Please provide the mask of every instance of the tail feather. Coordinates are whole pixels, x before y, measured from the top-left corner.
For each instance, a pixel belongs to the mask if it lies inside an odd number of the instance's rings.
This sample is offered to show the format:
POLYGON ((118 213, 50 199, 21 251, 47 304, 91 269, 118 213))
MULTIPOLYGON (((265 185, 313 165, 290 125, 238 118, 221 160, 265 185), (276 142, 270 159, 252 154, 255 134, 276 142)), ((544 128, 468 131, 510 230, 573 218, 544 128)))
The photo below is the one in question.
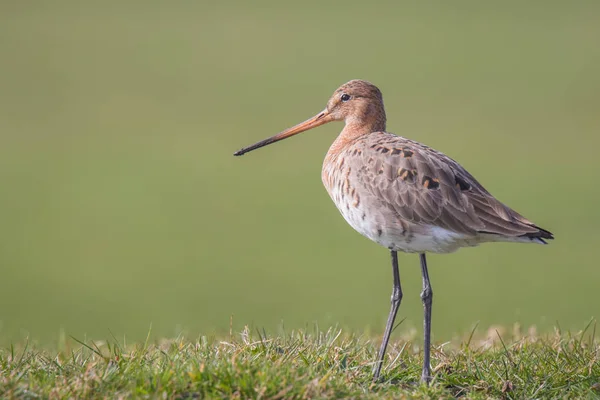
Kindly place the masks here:
POLYGON ((534 228, 539 230, 537 232, 527 233, 523 235, 520 236, 522 237, 526 237, 532 239, 532 240, 536 240, 544 244, 548 244, 547 243, 544 239, 550 240, 554 240, 554 236, 551 232, 537 226, 533 225, 531 226, 534 228))

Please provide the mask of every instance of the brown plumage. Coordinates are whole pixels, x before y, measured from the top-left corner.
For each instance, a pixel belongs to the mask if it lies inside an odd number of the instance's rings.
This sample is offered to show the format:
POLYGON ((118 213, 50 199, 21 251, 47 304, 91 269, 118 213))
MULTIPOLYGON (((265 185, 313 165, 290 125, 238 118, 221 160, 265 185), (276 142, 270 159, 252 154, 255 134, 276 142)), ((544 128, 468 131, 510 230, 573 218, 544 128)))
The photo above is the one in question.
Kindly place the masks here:
POLYGON ((332 121, 345 121, 345 127, 331 146, 323 162, 322 180, 330 196, 348 223, 361 234, 391 250, 394 278, 391 309, 378 359, 374 367, 374 376, 378 378, 390 333, 402 296, 397 261, 397 251, 420 254, 423 282, 422 298, 425 311, 425 357, 421 379, 427 383, 430 379, 429 353, 432 294, 425 256, 426 252, 445 253, 454 251, 461 247, 474 246, 484 242, 503 241, 545 243, 545 239, 553 239, 552 233, 539 227, 492 196, 477 180, 455 161, 442 153, 418 142, 386 132, 386 116, 381 92, 377 87, 363 80, 353 80, 343 85, 335 91, 322 112, 306 121, 235 153, 239 155, 332 121))
MULTIPOLYGON (((341 211, 347 219, 352 219, 352 211, 345 208, 350 199, 343 200, 336 186, 341 184, 341 176, 348 180, 349 188, 355 188, 363 204, 353 206, 375 213, 380 220, 375 229, 389 230, 391 234, 401 229, 399 242, 407 240, 412 233, 426 235, 430 232, 430 227, 439 227, 458 234, 455 241, 430 248, 411 248, 410 243, 398 247, 387 244, 389 248, 411 252, 449 252, 461 247, 488 241, 537 241, 544 244, 544 239, 552 239, 551 233, 538 227, 533 223, 497 200, 471 175, 455 161, 443 154, 415 141, 381 131, 346 142, 343 147, 328 154, 323 170, 323 181, 334 201, 341 204, 341 211)), ((373 232, 360 232, 369 237, 373 237, 373 232)))

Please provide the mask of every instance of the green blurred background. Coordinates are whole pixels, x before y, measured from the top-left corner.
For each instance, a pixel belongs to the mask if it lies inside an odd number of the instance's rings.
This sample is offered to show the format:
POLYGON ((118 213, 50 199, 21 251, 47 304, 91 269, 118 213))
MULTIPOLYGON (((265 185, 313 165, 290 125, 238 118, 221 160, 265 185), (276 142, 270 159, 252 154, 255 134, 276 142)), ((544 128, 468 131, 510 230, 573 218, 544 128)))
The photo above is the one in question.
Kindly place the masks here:
MULTIPOLYGON (((388 112, 388 130, 429 144, 459 161, 500 199, 557 236, 550 246, 494 244, 429 258, 434 297, 434 339, 443 340, 469 331, 478 320, 481 326, 523 324, 546 332, 558 321, 562 328, 578 329, 598 314, 600 271, 597 260, 599 230, 600 60, 600 2, 365 2, 361 1, 233 2, 188 1, 158 2, 5 1, 0 4, 0 343, 30 338, 53 344, 61 334, 100 339, 125 335, 132 341, 144 338, 151 324, 154 337, 228 332, 231 315, 235 331, 247 324, 276 333, 283 322, 287 328, 337 325, 358 331, 382 332, 388 310, 392 278, 388 252, 354 232, 337 212, 320 182, 321 160, 342 125, 333 124, 239 159, 231 153, 307 118, 322 109, 333 90, 352 78, 368 79, 382 88, 388 112)), ((401 333, 421 328, 419 259, 414 255, 399 256, 405 297, 400 311, 401 333)))

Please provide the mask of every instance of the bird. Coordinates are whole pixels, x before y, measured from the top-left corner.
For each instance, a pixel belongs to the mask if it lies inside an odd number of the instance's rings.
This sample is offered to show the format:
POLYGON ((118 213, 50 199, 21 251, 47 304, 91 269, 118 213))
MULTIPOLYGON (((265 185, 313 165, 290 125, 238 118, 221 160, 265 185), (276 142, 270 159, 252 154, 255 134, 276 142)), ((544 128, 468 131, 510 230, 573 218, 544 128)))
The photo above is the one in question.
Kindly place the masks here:
POLYGON ((362 235, 391 251, 393 283, 390 309, 381 345, 372 371, 374 381, 379 381, 386 350, 397 313, 403 296, 398 265, 398 252, 419 254, 422 279, 421 297, 424 313, 423 364, 420 382, 428 385, 432 379, 430 361, 432 305, 433 294, 426 258, 426 253, 451 253, 463 247, 471 247, 487 242, 513 242, 547 244, 554 236, 551 232, 540 227, 496 199, 460 164, 443 153, 416 141, 386 131, 386 115, 382 94, 378 87, 365 80, 351 80, 335 90, 324 109, 313 117, 273 136, 237 151, 233 155, 238 156, 333 121, 342 121, 346 124, 327 152, 322 167, 322 181, 329 195, 348 224, 362 235))

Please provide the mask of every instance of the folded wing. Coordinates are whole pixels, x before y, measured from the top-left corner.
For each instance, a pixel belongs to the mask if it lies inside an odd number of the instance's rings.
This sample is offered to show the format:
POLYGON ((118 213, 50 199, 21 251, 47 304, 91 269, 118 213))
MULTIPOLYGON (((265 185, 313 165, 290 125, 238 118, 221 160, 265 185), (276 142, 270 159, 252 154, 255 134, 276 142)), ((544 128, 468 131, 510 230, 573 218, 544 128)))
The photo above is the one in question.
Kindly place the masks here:
POLYGON ((391 208, 399 217, 408 222, 421 225, 433 225, 466 235, 491 234, 511 238, 525 237, 533 239, 552 239, 553 235, 503 204, 491 195, 477 180, 455 161, 443 154, 417 142, 388 133, 378 135, 371 135, 372 140, 356 142, 362 156, 361 166, 357 173, 358 183, 373 195, 385 201, 385 206, 391 208))

